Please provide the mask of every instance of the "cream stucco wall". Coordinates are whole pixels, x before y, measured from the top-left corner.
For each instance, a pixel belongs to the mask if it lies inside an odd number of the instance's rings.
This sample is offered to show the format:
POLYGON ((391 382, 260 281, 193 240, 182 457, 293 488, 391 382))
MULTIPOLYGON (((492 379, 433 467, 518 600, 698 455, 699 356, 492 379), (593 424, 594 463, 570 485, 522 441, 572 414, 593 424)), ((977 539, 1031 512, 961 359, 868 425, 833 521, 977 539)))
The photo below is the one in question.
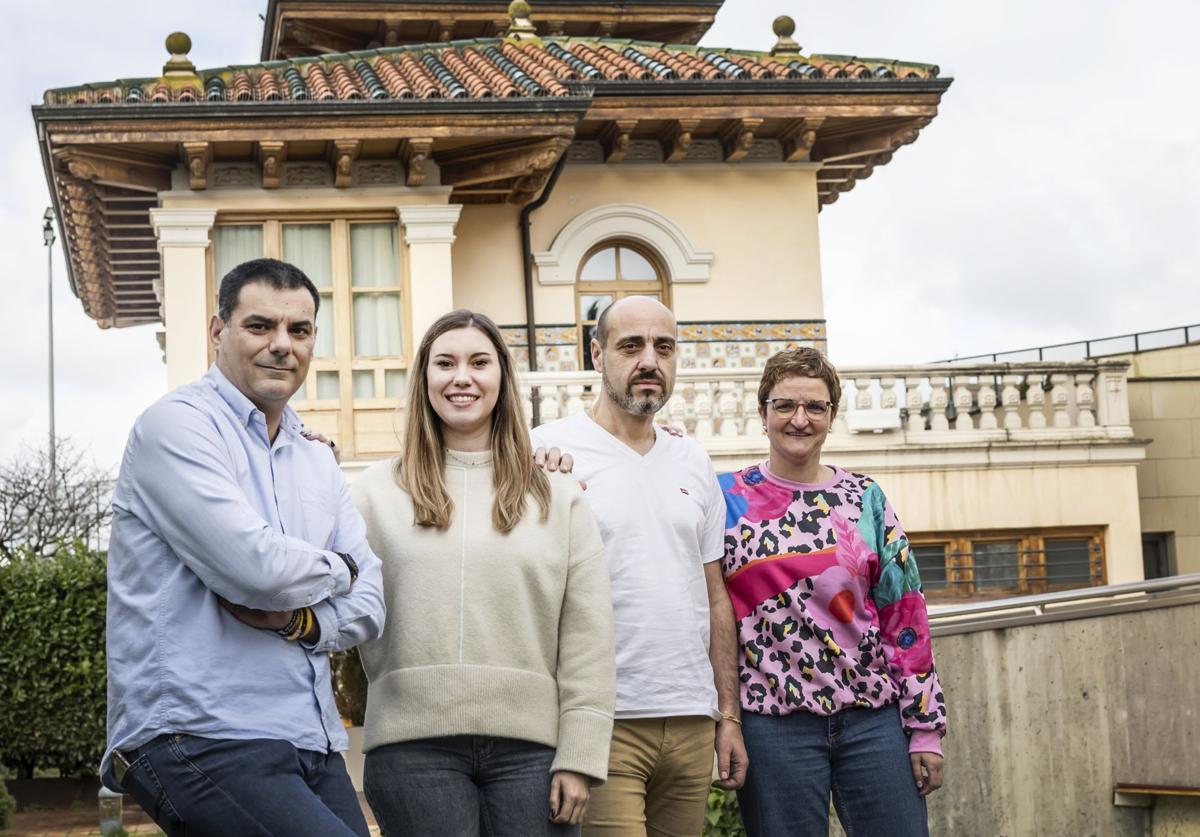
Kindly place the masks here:
POLYGON ((880 482, 907 531, 965 531, 1080 526, 1106 526, 1105 547, 1108 584, 1142 580, 1142 566, 1136 468, 1133 464, 1107 465, 903 471, 891 472, 880 469, 864 469, 880 482))
MULTIPOLYGON (((713 252, 709 281, 672 284, 674 310, 681 321, 823 320, 815 171, 803 165, 693 165, 659 166, 568 164, 546 204, 532 215, 532 250, 548 251, 562 228, 584 211, 610 204, 638 204, 661 214, 676 224, 697 250, 713 252)), ((517 206, 464 206, 454 252, 455 304, 478 307, 506 326, 525 323, 517 206)), ((538 324, 574 324, 574 285, 545 285, 535 279, 535 305, 538 324)))
POLYGON ((1146 460, 1138 466, 1138 482, 1143 531, 1174 533, 1175 571, 1181 573, 1200 572, 1200 344, 1132 354, 1127 357, 1132 363, 1129 388, 1131 424, 1137 436, 1151 441, 1146 450, 1146 460))

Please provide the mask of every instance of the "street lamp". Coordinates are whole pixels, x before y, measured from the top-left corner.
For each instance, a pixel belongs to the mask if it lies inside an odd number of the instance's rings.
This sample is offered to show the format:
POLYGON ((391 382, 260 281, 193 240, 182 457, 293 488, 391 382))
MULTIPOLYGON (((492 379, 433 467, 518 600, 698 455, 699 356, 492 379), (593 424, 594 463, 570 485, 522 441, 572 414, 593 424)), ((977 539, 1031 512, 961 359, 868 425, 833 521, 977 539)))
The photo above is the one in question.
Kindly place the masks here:
POLYGON ((54 374, 53 292, 53 248, 56 238, 53 226, 54 212, 52 207, 47 207, 43 216, 43 240, 47 250, 48 311, 49 365, 49 488, 52 499, 55 493, 56 469, 55 391, 54 374))

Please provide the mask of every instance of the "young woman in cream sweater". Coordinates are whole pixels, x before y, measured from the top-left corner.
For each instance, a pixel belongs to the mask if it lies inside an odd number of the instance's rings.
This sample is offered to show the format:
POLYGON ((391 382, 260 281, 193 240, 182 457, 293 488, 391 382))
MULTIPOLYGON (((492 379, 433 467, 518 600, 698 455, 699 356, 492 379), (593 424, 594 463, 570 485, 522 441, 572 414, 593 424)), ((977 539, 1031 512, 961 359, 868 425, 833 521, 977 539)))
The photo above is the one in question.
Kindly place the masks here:
POLYGON ((424 334, 411 371, 403 457, 374 464, 356 480, 351 493, 366 522, 369 543, 382 561, 388 619, 382 637, 360 648, 369 683, 365 730, 365 793, 385 835, 456 837, 577 835, 592 784, 605 781, 615 693, 612 615, 608 574, 598 529, 574 477, 545 473, 534 466, 511 357, 495 324, 484 315, 461 310, 444 315, 424 334))

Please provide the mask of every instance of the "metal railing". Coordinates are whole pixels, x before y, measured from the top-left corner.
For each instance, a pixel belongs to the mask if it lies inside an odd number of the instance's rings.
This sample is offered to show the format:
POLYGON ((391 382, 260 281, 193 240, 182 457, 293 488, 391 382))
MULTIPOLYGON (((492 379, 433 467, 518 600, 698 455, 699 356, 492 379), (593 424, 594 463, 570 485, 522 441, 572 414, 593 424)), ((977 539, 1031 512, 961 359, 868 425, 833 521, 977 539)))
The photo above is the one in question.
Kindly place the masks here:
POLYGON ((1097 339, 1068 342, 991 354, 983 354, 942 360, 937 363, 981 362, 1075 361, 1200 343, 1200 323, 1176 327, 1140 332, 1097 339))
POLYGON ((929 618, 932 636, 943 636, 1119 614, 1144 610, 1200 603, 1200 572, 1146 581, 1136 582, 941 607, 931 606, 929 618))

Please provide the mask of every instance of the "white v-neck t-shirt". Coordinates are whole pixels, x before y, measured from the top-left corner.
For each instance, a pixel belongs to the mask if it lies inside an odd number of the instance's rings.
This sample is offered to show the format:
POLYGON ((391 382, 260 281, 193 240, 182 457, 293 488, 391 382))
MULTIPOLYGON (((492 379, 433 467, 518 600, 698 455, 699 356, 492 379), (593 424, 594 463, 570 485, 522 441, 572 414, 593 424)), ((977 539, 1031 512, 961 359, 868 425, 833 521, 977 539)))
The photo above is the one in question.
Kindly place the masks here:
POLYGON ((712 463, 703 448, 691 438, 673 436, 657 426, 654 446, 642 456, 583 413, 537 427, 531 434, 535 446, 558 447, 574 457, 574 474, 586 483, 585 496, 599 524, 610 574, 614 616, 617 679, 616 718, 697 716, 720 717, 709 651, 709 605, 703 564, 723 558, 725 506, 712 463))

